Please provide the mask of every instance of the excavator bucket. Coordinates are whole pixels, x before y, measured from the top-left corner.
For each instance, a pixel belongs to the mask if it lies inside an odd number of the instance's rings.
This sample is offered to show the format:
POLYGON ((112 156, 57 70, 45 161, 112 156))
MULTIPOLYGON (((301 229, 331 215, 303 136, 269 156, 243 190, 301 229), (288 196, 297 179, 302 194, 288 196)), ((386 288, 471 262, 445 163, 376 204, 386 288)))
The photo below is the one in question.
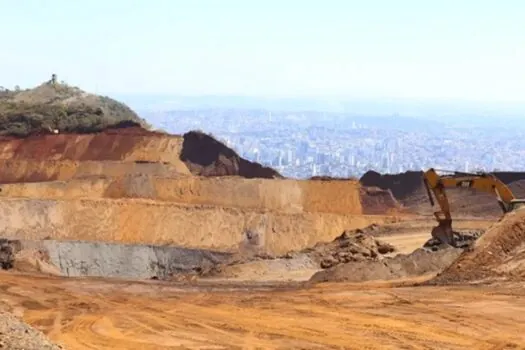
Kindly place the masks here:
POLYGON ((432 237, 439 240, 440 242, 456 247, 456 243, 454 237, 454 232, 452 228, 452 220, 440 220, 438 226, 434 227, 431 232, 432 237))

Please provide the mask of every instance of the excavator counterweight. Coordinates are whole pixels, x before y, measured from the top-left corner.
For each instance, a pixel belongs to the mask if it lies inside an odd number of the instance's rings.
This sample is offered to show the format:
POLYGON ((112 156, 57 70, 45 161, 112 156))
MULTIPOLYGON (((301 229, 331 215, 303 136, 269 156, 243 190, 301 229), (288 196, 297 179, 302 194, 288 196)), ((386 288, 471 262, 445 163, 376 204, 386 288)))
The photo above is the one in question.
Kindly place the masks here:
POLYGON ((436 201, 441 209, 433 213, 439 224, 432 229, 431 235, 443 243, 456 246, 454 238, 454 231, 452 227, 452 220, 449 203, 445 189, 448 188, 471 188, 480 191, 494 193, 504 214, 518 209, 525 208, 525 199, 516 199, 511 190, 502 182, 492 174, 488 173, 479 173, 475 174, 456 172, 449 172, 445 175, 439 175, 435 168, 431 168, 424 172, 424 182, 431 205, 434 207, 436 201))

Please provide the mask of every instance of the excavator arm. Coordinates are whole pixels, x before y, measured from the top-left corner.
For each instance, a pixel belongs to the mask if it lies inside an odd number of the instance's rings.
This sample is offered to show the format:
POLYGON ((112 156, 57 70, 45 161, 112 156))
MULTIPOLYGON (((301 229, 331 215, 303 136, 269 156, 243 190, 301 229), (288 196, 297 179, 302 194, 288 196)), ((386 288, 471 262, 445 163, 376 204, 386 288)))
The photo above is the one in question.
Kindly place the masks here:
POLYGON ((454 236, 454 232, 452 228, 452 219, 450 210, 450 206, 445 189, 448 188, 471 188, 480 191, 494 193, 497 197, 499 204, 504 214, 513 210, 516 202, 521 202, 524 200, 516 200, 512 192, 506 185, 493 175, 485 173, 473 174, 455 172, 451 172, 446 175, 439 175, 435 169, 432 168, 424 172, 424 181, 431 205, 434 206, 437 200, 440 210, 433 213, 439 225, 432 230, 432 236, 438 239, 442 242, 455 246, 454 236))

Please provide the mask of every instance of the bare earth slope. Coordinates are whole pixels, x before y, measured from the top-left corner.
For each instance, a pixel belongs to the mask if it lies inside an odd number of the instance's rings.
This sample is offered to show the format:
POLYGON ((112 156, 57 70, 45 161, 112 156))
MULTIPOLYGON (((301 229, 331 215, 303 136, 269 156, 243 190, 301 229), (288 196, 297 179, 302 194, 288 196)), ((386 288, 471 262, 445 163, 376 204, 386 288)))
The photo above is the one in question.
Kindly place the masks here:
POLYGON ((494 225, 482 236, 477 241, 471 250, 465 252, 450 266, 432 281, 432 283, 446 284, 456 282, 478 281, 488 279, 512 279, 525 280, 525 210, 520 210, 515 212, 507 214, 503 219, 494 225))

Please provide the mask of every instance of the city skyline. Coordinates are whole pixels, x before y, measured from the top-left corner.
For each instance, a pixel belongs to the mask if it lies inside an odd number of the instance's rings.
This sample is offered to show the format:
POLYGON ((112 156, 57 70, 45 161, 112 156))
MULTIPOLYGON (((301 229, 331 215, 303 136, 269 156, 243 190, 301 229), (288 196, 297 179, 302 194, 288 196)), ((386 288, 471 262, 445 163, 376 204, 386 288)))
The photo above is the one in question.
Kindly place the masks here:
POLYGON ((199 130, 212 135, 232 148, 242 157, 274 168, 287 177, 306 178, 314 176, 359 177, 371 169, 383 173, 398 173, 410 170, 422 170, 430 167, 460 171, 522 171, 525 166, 525 126, 521 124, 505 123, 493 124, 467 124, 456 121, 431 122, 403 117, 361 117, 335 113, 312 112, 306 113, 280 112, 269 112, 264 110, 197 109, 149 112, 144 116, 155 126, 170 133, 181 134, 191 130, 199 130))

